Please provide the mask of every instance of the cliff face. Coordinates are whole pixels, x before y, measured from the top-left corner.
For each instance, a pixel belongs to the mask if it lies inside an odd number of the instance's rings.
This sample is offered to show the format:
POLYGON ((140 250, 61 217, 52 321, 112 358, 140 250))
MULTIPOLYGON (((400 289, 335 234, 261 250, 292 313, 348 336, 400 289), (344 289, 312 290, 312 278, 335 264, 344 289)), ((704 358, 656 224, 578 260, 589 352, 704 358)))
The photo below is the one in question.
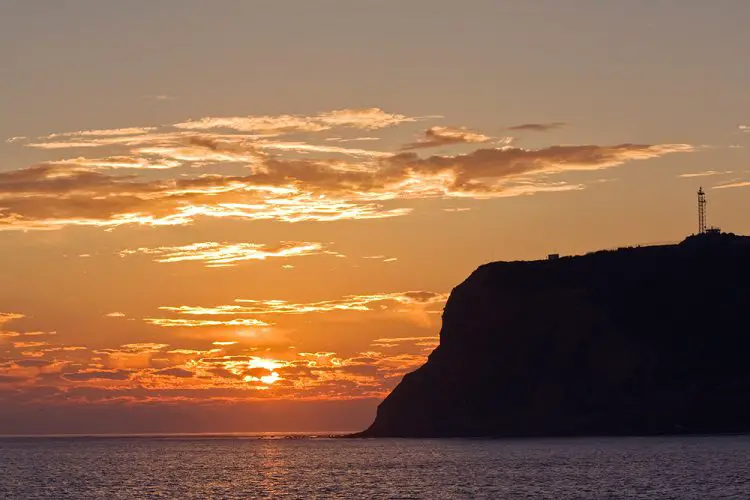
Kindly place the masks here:
POLYGON ((482 266, 452 292, 445 308, 439 346, 422 367, 406 376, 378 408, 376 420, 362 436, 519 436, 750 431, 750 238, 723 234, 709 234, 690 237, 679 245, 623 249, 549 261, 494 263, 482 266))

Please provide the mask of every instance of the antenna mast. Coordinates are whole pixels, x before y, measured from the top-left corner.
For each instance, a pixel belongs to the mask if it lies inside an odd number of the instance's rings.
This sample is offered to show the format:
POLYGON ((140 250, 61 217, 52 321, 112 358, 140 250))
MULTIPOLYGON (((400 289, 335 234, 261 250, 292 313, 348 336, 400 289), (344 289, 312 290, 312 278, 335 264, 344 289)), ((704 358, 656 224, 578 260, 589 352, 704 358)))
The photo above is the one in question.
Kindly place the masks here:
POLYGON ((698 216, 699 230, 699 234, 705 234, 707 229, 706 224, 706 194, 701 186, 697 193, 698 197, 698 216))

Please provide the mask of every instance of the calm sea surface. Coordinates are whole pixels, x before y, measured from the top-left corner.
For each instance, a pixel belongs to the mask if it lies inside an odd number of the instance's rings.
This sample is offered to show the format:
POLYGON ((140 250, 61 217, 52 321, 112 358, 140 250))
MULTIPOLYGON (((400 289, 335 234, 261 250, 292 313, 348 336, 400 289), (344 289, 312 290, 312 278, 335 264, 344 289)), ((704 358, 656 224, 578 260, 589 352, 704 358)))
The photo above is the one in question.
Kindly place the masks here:
POLYGON ((652 499, 750 499, 750 437, 609 438, 522 440, 366 440, 315 438, 231 437, 23 438, 0 438, 0 498, 77 498, 126 499, 137 498, 383 498, 604 499, 627 498, 652 499))

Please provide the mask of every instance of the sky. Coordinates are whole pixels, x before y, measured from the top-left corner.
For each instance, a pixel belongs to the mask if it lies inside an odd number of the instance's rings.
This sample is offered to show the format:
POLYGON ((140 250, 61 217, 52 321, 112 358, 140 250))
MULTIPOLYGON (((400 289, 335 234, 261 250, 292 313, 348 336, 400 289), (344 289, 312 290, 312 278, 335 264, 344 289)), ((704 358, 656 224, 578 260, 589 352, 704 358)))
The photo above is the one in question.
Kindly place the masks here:
POLYGON ((549 252, 569 255, 626 245, 677 242, 697 230, 696 190, 707 189, 709 223, 731 232, 750 235, 750 67, 747 63, 749 3, 745 0, 569 0, 407 0, 216 0, 28 2, 7 0, 0 7, 0 434, 358 430, 370 424, 378 402, 437 346, 441 312, 450 290, 486 261, 544 259, 549 252))

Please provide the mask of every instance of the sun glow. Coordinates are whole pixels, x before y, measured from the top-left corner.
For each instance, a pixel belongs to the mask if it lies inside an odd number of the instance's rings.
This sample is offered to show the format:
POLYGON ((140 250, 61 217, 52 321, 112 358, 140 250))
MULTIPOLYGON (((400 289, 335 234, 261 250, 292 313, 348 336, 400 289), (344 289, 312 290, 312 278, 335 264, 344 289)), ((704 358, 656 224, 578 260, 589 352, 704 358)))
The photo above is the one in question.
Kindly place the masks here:
POLYGON ((270 373, 267 375, 258 376, 248 375, 244 377, 244 381, 247 382, 259 381, 267 385, 271 385, 282 379, 276 369, 287 366, 287 364, 283 362, 275 360, 253 357, 248 363, 248 369, 265 369, 270 373))

